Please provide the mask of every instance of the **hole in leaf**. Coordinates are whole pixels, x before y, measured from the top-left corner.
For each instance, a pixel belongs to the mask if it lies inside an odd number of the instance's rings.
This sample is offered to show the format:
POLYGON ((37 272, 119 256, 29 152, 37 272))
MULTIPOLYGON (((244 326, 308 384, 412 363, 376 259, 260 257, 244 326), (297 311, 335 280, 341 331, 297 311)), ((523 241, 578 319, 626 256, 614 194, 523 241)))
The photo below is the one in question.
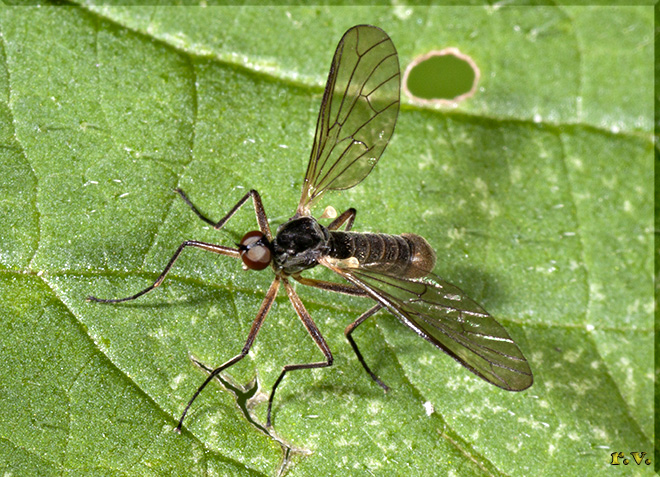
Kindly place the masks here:
POLYGON ((433 51, 419 57, 409 64, 404 75, 404 90, 410 97, 418 102, 431 103, 457 103, 473 95, 476 89, 480 75, 480 71, 471 57, 463 54, 456 48, 448 48, 440 51, 433 51))

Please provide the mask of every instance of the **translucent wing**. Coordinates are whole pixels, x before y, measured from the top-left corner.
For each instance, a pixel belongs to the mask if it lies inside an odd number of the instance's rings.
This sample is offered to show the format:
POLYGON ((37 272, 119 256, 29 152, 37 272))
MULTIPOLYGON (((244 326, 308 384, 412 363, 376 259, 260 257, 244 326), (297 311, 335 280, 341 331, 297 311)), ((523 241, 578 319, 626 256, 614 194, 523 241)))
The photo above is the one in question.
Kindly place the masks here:
POLYGON ((346 189, 355 186, 368 175, 379 159, 392 135, 398 114, 400 94, 400 73, 396 49, 387 34, 379 28, 367 25, 359 25, 348 30, 338 44, 331 66, 321 105, 312 152, 305 178, 302 195, 298 208, 298 215, 309 215, 309 210, 326 190, 346 189))
POLYGON ((501 388, 511 391, 521 391, 531 386, 533 379, 531 370, 524 356, 507 332, 493 317, 456 287, 431 274, 425 279, 417 280, 405 279, 361 269, 344 269, 330 267, 352 283, 367 291, 370 295, 421 336, 440 348, 468 369, 485 380, 501 388))

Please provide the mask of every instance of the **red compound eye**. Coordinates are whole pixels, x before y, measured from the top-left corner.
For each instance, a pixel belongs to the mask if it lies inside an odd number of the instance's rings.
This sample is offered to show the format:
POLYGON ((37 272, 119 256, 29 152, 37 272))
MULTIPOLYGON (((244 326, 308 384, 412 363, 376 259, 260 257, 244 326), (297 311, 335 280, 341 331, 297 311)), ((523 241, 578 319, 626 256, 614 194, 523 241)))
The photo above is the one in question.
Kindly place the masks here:
POLYGON ((252 270, 263 270, 270 264, 272 255, 269 246, 267 238, 259 231, 250 231, 241 240, 239 244, 240 255, 246 267, 252 270))

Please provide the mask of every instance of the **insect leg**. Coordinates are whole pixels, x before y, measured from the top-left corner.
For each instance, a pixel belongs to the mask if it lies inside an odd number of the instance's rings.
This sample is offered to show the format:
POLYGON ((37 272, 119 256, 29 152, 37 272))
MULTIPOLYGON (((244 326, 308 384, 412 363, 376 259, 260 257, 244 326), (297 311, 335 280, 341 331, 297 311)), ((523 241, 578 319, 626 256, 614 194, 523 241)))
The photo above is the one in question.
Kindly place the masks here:
POLYGON ((103 299, 92 296, 87 296, 87 301, 92 301, 104 303, 116 303, 133 300, 147 293, 160 285, 185 247, 195 247, 219 254, 230 256, 236 258, 240 258, 239 250, 233 248, 197 241, 184 241, 178 248, 155 283, 141 291, 129 297, 118 299, 103 299))
POLYGON ((356 214, 356 209, 350 208, 344 212, 337 217, 334 221, 329 224, 327 228, 330 230, 337 230, 345 221, 346 223, 345 231, 350 231, 354 222, 356 214))
POLYGON ((224 370, 234 365, 246 356, 250 349, 259 331, 259 330, 275 299, 279 288, 280 278, 276 276, 269 289, 254 320, 246 342, 240 353, 219 367, 214 369, 207 378, 197 390, 187 404, 181 416, 178 424, 175 430, 180 433, 183 421, 189 409, 202 390, 219 374, 224 370))
POLYGON ((273 386, 269 399, 267 415, 267 427, 271 426, 271 418, 272 404, 276 389, 284 377, 286 373, 293 370, 319 368, 327 367, 333 365, 333 356, 325 340, 322 336, 318 328, 305 308, 300 299, 286 279, 282 279, 289 298, 297 314, 303 323, 312 338, 323 353, 327 361, 311 363, 287 365, 283 367, 283 370, 273 386))
POLYGON ((374 374, 366 363, 354 340, 351 335, 354 330, 362 323, 377 312, 382 308, 382 304, 377 304, 363 314, 354 322, 347 326, 345 330, 345 335, 352 347, 358 359, 371 378, 387 392, 390 388, 374 374))
POLYGON ((257 221, 261 232, 270 240, 272 240, 272 236, 265 211, 259 194, 256 190, 251 190, 241 198, 227 214, 221 220, 216 223, 202 214, 190 200, 182 190, 178 188, 174 190, 181 196, 184 201, 200 219, 211 225, 217 230, 221 229, 232 216, 252 197, 254 205, 257 221))
POLYGON ((333 292, 356 296, 369 296, 367 292, 353 285, 344 284, 313 279, 300 276, 293 276, 294 279, 303 285, 310 286, 333 292))

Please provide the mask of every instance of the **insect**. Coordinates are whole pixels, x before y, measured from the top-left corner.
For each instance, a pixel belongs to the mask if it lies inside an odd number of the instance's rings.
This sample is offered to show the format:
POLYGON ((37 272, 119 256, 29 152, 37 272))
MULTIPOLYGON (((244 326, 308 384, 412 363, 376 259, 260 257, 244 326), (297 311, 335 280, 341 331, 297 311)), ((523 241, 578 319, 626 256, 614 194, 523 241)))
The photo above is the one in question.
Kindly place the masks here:
POLYGON ((259 230, 247 232, 236 248, 190 240, 181 244, 155 283, 134 295, 119 299, 103 299, 90 296, 87 300, 105 303, 117 303, 137 299, 160 285, 184 249, 194 247, 219 254, 242 259, 245 269, 262 270, 270 266, 275 276, 256 315, 244 346, 238 354, 213 370, 187 403, 176 429, 180 431, 186 414, 199 394, 218 374, 242 360, 248 353, 277 295, 279 288, 283 286, 294 309, 325 358, 320 362, 285 365, 270 392, 267 413, 267 426, 271 426, 272 405, 276 390, 288 372, 297 370, 327 367, 333 365, 333 355, 324 338, 289 281, 294 280, 302 284, 330 291, 372 299, 376 303, 345 329, 345 335, 361 364, 372 379, 386 391, 388 387, 367 365, 352 335, 358 326, 382 309, 386 309, 420 336, 445 352, 479 377, 505 390, 520 391, 530 387, 534 377, 523 354, 503 327, 480 306, 457 288, 432 273, 436 259, 435 252, 423 237, 413 234, 394 235, 351 232, 357 211, 351 208, 339 215, 326 228, 312 216, 310 210, 328 190, 348 189, 358 184, 371 172, 391 138, 398 115, 400 98, 400 74, 397 51, 385 31, 373 26, 359 25, 348 30, 340 40, 333 58, 321 105, 311 156, 304 180, 302 195, 295 214, 272 234, 259 192, 250 189, 218 223, 204 216, 180 189, 175 190, 198 217, 219 231, 250 198, 253 203, 259 230), (342 277, 346 284, 302 277, 302 272, 318 265, 326 267, 342 277))

